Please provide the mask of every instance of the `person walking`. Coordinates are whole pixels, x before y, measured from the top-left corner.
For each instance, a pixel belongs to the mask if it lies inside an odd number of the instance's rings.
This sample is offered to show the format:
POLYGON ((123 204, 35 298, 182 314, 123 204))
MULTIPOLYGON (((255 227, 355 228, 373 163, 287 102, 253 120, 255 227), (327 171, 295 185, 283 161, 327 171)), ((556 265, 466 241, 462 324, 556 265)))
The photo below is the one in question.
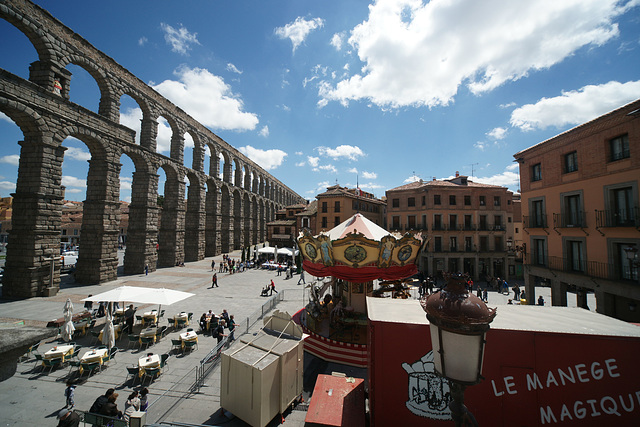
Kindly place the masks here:
POLYGON ((212 260, 211 263, 211 271, 214 271, 215 267, 215 260, 212 260))
POLYGON ((297 285, 300 285, 301 280, 303 284, 306 284, 304 274, 304 269, 302 269, 300 275, 299 281, 298 281, 297 285))
POLYGON ((67 388, 66 388, 64 393, 66 398, 66 404, 65 408, 72 409, 73 409, 74 405, 74 391, 76 387, 71 381, 67 381, 66 386, 67 384, 67 388))
POLYGON ((230 315, 230 318, 228 323, 229 335, 229 341, 234 341, 234 332, 236 327, 236 323, 234 319, 234 315, 230 315))
POLYGON ((219 287, 217 281, 217 273, 214 273, 213 277, 212 278, 212 283, 211 288, 218 287, 219 287))
POLYGON ((270 285, 270 296, 274 293, 272 292, 278 293, 278 290, 277 292, 275 284, 272 279, 270 285))
POLYGON ((65 408, 58 413, 57 417, 59 421, 56 427, 78 427, 80 423, 80 419, 79 415, 70 409, 65 408))
POLYGON ((145 266, 145 275, 148 275, 149 268, 147 263, 145 266))

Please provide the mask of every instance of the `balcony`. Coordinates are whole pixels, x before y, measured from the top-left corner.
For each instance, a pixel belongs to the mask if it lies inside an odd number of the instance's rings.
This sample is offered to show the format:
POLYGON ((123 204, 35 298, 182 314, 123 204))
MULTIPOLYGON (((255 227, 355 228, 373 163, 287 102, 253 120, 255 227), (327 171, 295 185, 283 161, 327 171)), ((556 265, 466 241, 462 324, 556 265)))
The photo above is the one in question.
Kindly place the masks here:
POLYGON ((596 210, 596 228, 613 227, 640 227, 640 214, 638 206, 630 209, 620 210, 596 210))
POLYGON ((541 263, 535 262, 535 257, 533 256, 528 258, 525 264, 529 265, 545 267, 551 270, 582 275, 590 277, 612 280, 633 280, 632 271, 628 268, 623 268, 613 263, 605 263, 593 261, 582 260, 575 260, 559 257, 549 256, 541 263))
POLYGON ((523 222, 526 228, 547 228, 547 217, 545 213, 541 215, 531 216, 523 216, 523 222))
POLYGON ((554 213, 553 218, 554 228, 583 228, 587 227, 586 220, 586 214, 583 210, 575 213, 564 214, 560 213, 561 214, 554 213))
POLYGON ((444 231, 445 229, 443 225, 441 224, 433 224, 431 228, 432 231, 444 231))

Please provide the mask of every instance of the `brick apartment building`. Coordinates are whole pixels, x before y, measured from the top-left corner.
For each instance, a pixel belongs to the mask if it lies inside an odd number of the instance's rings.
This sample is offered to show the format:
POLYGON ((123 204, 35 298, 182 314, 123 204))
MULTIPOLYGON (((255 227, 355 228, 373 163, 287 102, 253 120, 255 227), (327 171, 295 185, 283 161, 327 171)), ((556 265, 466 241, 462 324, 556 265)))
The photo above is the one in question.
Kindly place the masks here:
POLYGON ((640 246, 639 183, 640 177, 640 100, 638 100, 513 155, 520 164, 520 173, 524 235, 523 239, 526 246, 525 265, 525 282, 529 303, 535 303, 535 283, 544 283, 552 288, 552 305, 567 306, 567 291, 575 292, 578 305, 586 307, 586 292, 595 292, 597 312, 628 321, 640 322, 640 285, 638 273, 638 250, 640 246))
POLYGON ((286 207, 276 212, 276 219, 266 224, 267 230, 267 239, 272 247, 273 246, 293 248, 296 239, 300 230, 298 215, 307 210, 308 204, 295 204, 286 207))
POLYGON ((457 172, 455 178, 447 180, 417 181, 387 191, 387 216, 388 230, 403 233, 408 232, 415 233, 422 232, 428 236, 429 241, 420 257, 419 270, 435 277, 444 272, 464 272, 470 274, 474 281, 484 280, 488 277, 516 278, 519 270, 516 263, 517 245, 514 239, 514 194, 505 187, 475 183, 457 172))
POLYGON ((361 213, 365 217, 381 227, 386 229, 385 218, 386 201, 378 199, 371 193, 365 192, 358 188, 352 189, 335 185, 328 187, 326 191, 317 195, 317 217, 316 232, 324 231, 331 229, 357 213, 361 213))

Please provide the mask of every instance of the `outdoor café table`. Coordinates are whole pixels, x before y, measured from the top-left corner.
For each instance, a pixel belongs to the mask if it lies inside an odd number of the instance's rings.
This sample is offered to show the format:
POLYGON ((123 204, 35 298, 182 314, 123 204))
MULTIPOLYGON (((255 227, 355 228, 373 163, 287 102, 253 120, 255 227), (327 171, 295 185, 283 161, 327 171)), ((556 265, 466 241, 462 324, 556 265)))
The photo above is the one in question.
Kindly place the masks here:
POLYGON ((182 348, 184 349, 185 342, 194 342, 192 341, 198 342, 198 337, 196 332, 194 331, 190 331, 188 332, 182 333, 179 335, 182 343, 182 348))
POLYGON ((83 370, 82 364, 94 363, 98 362, 101 366, 108 354, 108 349, 95 349, 86 352, 80 359, 81 366, 79 368, 79 373, 82 374, 83 370))
MULTIPOLYGON (((119 339, 121 329, 121 325, 119 323, 118 325, 114 325, 115 339, 115 340, 119 339)), ((100 333, 98 338, 101 342, 102 340, 103 334, 104 328, 103 328, 100 333)))
POLYGON ((156 324, 157 322, 157 317, 158 313, 157 310, 151 310, 153 311, 145 312, 143 315, 144 323, 151 323, 156 324))
POLYGON ((189 325, 188 319, 188 315, 186 312, 182 312, 177 314, 174 316, 174 321, 176 325, 178 324, 178 320, 184 321, 187 326, 189 325))
POLYGON ((66 357, 73 355, 74 345, 58 345, 60 346, 55 346, 43 354, 43 359, 54 359, 61 358, 63 363, 64 363, 66 357))
POLYGON ((153 343, 155 343, 156 338, 157 328, 149 328, 142 330, 140 333, 140 339, 139 341, 141 345, 142 343, 142 337, 152 337, 153 339, 153 343))
POLYGON ((160 367, 160 355, 156 354, 151 354, 153 355, 141 357, 138 362, 139 370, 139 378, 143 377, 146 369, 149 368, 156 368, 160 367))
POLYGON ((90 323, 89 320, 85 320, 77 323, 74 323, 75 330, 83 335, 85 335, 89 324, 90 323))

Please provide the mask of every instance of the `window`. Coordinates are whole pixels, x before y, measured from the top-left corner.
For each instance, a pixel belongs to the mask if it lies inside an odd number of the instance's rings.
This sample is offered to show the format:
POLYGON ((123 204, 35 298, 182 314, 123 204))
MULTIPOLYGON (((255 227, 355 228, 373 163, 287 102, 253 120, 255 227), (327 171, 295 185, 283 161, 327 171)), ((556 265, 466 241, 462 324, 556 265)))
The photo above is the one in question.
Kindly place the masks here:
POLYGON ((546 265, 546 243, 545 239, 533 239, 533 260, 534 264, 544 266, 546 265))
POLYGON ((327 213, 328 208, 327 207, 327 202, 322 202, 322 208, 321 212, 323 213, 327 213))
POLYGON ((288 215, 290 216, 288 217, 293 217, 294 216, 294 212, 293 211, 289 211, 288 215))
POLYGON ((449 218, 449 230, 456 230, 457 228, 457 215, 450 215, 449 218))
POLYGON ((322 228, 326 229, 327 227, 327 217, 322 217, 321 220, 321 228, 322 228))
POLYGON ((498 196, 494 196, 494 206, 501 206, 501 198, 498 196))
POLYGON ((398 216, 393 216, 392 219, 392 229, 400 229, 400 217, 398 216))
POLYGON ((488 236, 480 236, 480 241, 479 239, 480 247, 480 251, 485 252, 489 251, 488 250, 488 236))
POLYGON ((440 237, 435 237, 434 240, 434 251, 437 252, 441 252, 442 250, 442 238, 440 237))
POLYGON ((442 216, 439 214, 434 214, 434 219, 432 229, 435 230, 442 230, 442 216))
POLYGON ((582 213, 581 208, 580 195, 576 194, 564 197, 564 211, 563 222, 562 226, 566 227, 570 227, 583 226, 582 221, 582 213))
POLYGON ((456 196, 454 195, 450 195, 449 198, 449 205, 456 205, 456 196))
POLYGON ((630 157, 628 133, 619 137, 609 140, 610 145, 611 161, 614 161, 630 157))
POLYGON ((334 226, 338 226, 341 222, 340 218, 341 217, 337 216, 335 217, 334 218, 334 226))
POLYGON ((285 234, 290 235, 291 233, 291 227, 285 227, 285 234))
POLYGON ((434 195, 434 205, 440 205, 441 203, 441 199, 440 195, 434 195))
POLYGON ((465 215, 464 218, 464 229, 467 230, 473 230, 472 221, 472 215, 465 215))
POLYGON ((616 189, 612 191, 613 201, 613 214, 614 224, 617 226, 633 226, 634 220, 632 203, 633 203, 632 187, 625 187, 623 188, 616 189))
POLYGON ((416 216, 414 215, 412 215, 407 217, 408 221, 408 228, 412 230, 416 228, 416 216))
POLYGON ((335 201, 334 204, 334 211, 335 213, 339 213, 340 211, 340 201, 335 201))
POLYGON ((273 234, 280 234, 280 228, 278 227, 274 227, 273 230, 273 234))
POLYGON ((415 207, 415 197, 409 197, 408 200, 408 207, 415 207))
POLYGON ((585 271, 585 263, 583 251, 583 241, 577 241, 571 240, 566 242, 566 265, 570 271, 583 272, 585 271))
MULTIPOLYGON (((638 247, 634 244, 624 243, 621 244, 619 243, 614 246, 616 254, 617 260, 619 260, 619 266, 621 273, 621 279, 628 279, 636 281, 638 280, 640 269, 633 266, 631 261, 627 255, 627 251, 624 250, 629 247, 638 247)), ((636 263, 638 259, 638 252, 635 256, 636 263)))
POLYGON ((569 173, 574 172, 578 170, 577 155, 577 151, 574 151, 564 155, 564 163, 565 173, 569 173))
POLYGON ((541 180, 541 165, 542 164, 538 163, 532 166, 531 173, 531 181, 537 181, 541 180))
POLYGON ((465 239, 465 251, 468 252, 472 252, 473 250, 473 238, 469 236, 467 236, 463 239, 465 239))
POLYGON ((393 199, 392 200, 392 207, 394 208, 398 208, 399 206, 399 199, 395 198, 393 199))
POLYGON ((502 218, 501 215, 495 215, 494 218, 494 229, 497 230, 503 230, 502 218))
POLYGON ((62 235, 66 235, 67 234, 67 230, 66 229, 62 229, 62 235))
POLYGON ((487 216, 485 215, 480 215, 479 220, 479 229, 482 230, 486 230, 488 229, 487 224, 487 216))
POLYGON ((422 228, 425 229, 427 228, 427 217, 426 215, 422 215, 422 228))
POLYGON ((486 204, 486 197, 484 196, 479 196, 479 202, 480 206, 485 206, 486 204))
POLYGON ((450 251, 453 252, 457 251, 457 237, 453 236, 451 236, 450 239, 450 251))
POLYGON ((498 252, 503 251, 503 240, 502 236, 494 236, 494 250, 498 252))
POLYGON ((426 204, 426 197, 424 196, 422 196, 422 198, 421 202, 422 206, 425 206, 426 204))
POLYGON ((532 200, 531 203, 530 218, 530 222, 529 227, 536 228, 542 227, 546 227, 546 222, 544 206, 544 200, 532 200))
POLYGON ((72 234, 77 235, 78 235, 78 229, 74 229, 74 233, 72 234))
POLYGON ((310 227, 309 224, 310 219, 307 217, 303 217, 301 223, 303 228, 304 227, 308 228, 310 227))
POLYGON ((466 206, 470 206, 471 204, 471 196, 469 195, 465 195, 464 198, 464 205, 466 206))

